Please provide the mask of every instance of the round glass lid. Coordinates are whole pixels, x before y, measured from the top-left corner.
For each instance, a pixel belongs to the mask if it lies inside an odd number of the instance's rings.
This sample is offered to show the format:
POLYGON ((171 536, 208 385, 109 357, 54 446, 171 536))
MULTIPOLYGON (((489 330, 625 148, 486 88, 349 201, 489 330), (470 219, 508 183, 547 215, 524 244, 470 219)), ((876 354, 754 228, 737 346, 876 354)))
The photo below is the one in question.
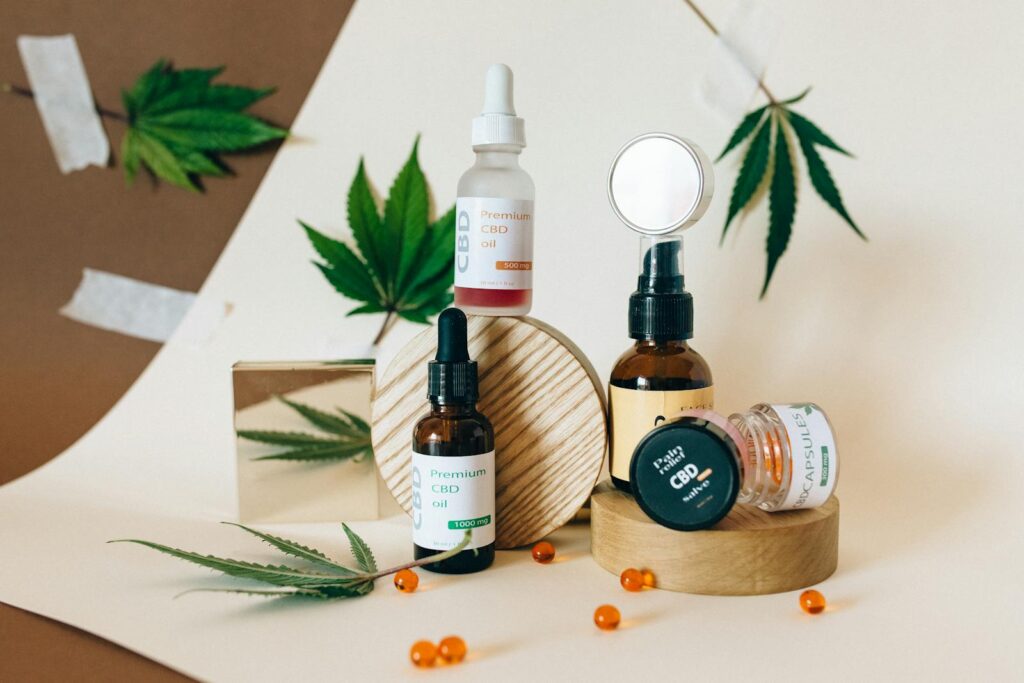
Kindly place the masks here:
POLYGON ((621 148, 612 163, 608 178, 608 193, 613 210, 626 225, 638 232, 650 235, 662 235, 686 228, 695 223, 704 213, 711 201, 714 186, 712 165, 705 153, 694 143, 666 133, 648 133, 635 138, 621 148))

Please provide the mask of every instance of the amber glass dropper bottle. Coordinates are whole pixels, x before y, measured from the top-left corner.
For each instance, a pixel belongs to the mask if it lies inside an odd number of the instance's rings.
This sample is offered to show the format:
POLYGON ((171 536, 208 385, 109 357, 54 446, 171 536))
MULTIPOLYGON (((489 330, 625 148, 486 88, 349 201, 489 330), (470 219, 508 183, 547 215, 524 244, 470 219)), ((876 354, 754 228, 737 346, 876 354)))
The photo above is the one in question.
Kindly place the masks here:
POLYGON ((472 539, 467 549, 450 558, 424 566, 430 571, 452 574, 476 572, 489 567, 495 558, 495 491, 494 432, 490 421, 476 409, 478 394, 477 363, 469 358, 467 340, 467 318, 461 310, 449 307, 438 317, 438 344, 436 358, 428 363, 428 396, 431 411, 414 426, 412 464, 414 558, 420 559, 454 547, 463 539, 467 530, 471 531, 472 539))
POLYGON ((684 289, 682 236, 641 237, 641 265, 637 289, 629 299, 629 336, 636 341, 618 360, 611 373, 609 392, 611 439, 609 462, 613 483, 622 490, 630 491, 629 475, 631 458, 638 442, 654 427, 681 410, 713 407, 713 388, 711 372, 707 363, 687 342, 693 335, 693 304, 691 294, 684 289))

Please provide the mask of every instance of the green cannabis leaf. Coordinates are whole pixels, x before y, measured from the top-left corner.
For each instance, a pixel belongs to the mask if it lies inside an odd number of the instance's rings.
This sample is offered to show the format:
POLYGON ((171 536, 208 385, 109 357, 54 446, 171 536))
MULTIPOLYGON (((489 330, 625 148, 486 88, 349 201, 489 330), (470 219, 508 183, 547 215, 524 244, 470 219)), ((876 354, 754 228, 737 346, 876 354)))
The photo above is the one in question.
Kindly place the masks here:
POLYGON ((378 571, 375 558, 369 546, 354 532, 345 524, 343 524, 343 529, 350 542, 350 549, 352 554, 358 565, 363 572, 372 573, 378 571))
POLYGON ((254 460, 323 461, 337 461, 351 459, 363 459, 373 457, 369 426, 362 418, 336 407, 337 413, 328 413, 307 405, 277 395, 276 398, 296 411, 314 426, 329 436, 300 432, 261 430, 237 430, 237 436, 252 441, 286 447, 284 451, 260 457, 254 460))
POLYGON ((454 206, 434 222, 429 221, 429 190, 418 160, 418 136, 409 158, 392 184, 381 216, 371 189, 362 159, 349 190, 347 204, 348 221, 359 255, 349 245, 328 237, 304 222, 299 222, 323 262, 313 261, 331 285, 343 296, 364 303, 346 315, 385 313, 384 322, 373 344, 380 342, 397 316, 416 323, 429 324, 428 318, 446 308, 452 301, 455 219, 454 206))
POLYGON ((807 403, 795 403, 791 404, 791 408, 798 409, 802 409, 807 415, 811 415, 813 411, 812 406, 815 404, 807 403))
POLYGON ((753 202, 763 188, 767 188, 769 211, 769 228, 766 242, 767 262, 766 274, 760 296, 764 297, 780 259, 788 247, 796 211, 796 167, 791 149, 794 136, 804 158, 811 183, 818 195, 843 218, 860 238, 867 239, 848 213, 837 187, 817 147, 823 147, 848 156, 852 156, 810 120, 792 110, 791 106, 803 100, 810 88, 795 97, 780 101, 773 100, 767 105, 748 113, 734 131, 720 156, 719 161, 749 138, 732 192, 721 238, 723 242, 733 219, 753 202))
POLYGON ((300 596, 328 599, 337 599, 362 596, 372 591, 375 579, 406 569, 442 561, 459 553, 469 545, 472 533, 468 529, 458 545, 451 549, 419 560, 381 571, 377 567, 371 550, 362 538, 343 523, 343 529, 350 542, 353 556, 360 571, 345 567, 320 551, 291 540, 267 534, 240 524, 223 522, 237 527, 259 538, 284 554, 307 561, 313 568, 260 564, 191 552, 148 541, 133 539, 112 540, 107 543, 134 543, 234 577, 257 581, 279 587, 271 590, 239 588, 215 589, 196 589, 185 592, 225 592, 269 597, 300 596))
POLYGON ((122 91, 123 104, 127 113, 127 129, 121 144, 125 178, 130 186, 143 164, 156 176, 176 186, 199 192, 198 176, 223 176, 229 169, 217 158, 219 153, 240 150, 285 137, 288 133, 242 111, 273 92, 272 88, 255 89, 240 86, 211 83, 212 79, 223 71, 223 67, 175 70, 166 60, 159 60, 139 78, 131 89, 122 91))

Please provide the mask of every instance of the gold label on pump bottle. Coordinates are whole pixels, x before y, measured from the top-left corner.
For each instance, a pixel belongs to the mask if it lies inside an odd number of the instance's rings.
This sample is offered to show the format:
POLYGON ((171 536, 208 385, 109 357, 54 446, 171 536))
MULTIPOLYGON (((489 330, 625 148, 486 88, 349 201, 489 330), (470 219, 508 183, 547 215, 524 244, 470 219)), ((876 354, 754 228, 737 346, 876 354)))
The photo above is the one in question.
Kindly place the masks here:
POLYGON ((609 390, 610 442, 609 465, 612 476, 623 481, 630 481, 630 465, 633 453, 638 443, 649 431, 680 411, 697 408, 712 409, 714 400, 714 386, 691 390, 657 391, 628 389, 610 385, 609 390))

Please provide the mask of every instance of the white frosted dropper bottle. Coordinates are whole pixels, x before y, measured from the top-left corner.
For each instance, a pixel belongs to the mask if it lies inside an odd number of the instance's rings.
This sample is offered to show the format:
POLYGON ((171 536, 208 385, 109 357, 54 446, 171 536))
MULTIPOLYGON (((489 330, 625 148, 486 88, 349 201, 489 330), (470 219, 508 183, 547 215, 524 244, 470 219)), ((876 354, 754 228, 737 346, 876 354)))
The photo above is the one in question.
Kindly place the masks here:
POLYGON ((518 157, 526 145, 524 120, 516 115, 513 102, 513 74, 505 64, 494 64, 488 69, 485 85, 485 100, 482 114, 473 120, 472 143, 476 158, 474 165, 464 173, 458 184, 456 210, 455 305, 470 314, 494 316, 515 316, 528 314, 532 304, 534 185, 529 175, 520 168, 518 157))

